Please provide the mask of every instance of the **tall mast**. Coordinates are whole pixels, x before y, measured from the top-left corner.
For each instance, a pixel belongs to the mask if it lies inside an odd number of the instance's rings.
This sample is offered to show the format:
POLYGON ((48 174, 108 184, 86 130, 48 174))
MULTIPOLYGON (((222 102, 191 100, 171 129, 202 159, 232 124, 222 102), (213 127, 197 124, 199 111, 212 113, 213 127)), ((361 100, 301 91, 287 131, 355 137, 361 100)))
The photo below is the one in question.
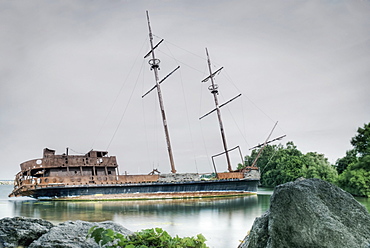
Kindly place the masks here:
MULTIPOLYGON (((220 106, 218 102, 218 96, 217 98, 218 92, 218 85, 214 83, 214 79, 213 77, 224 67, 222 67, 215 72, 214 73, 212 72, 211 63, 207 48, 206 47, 206 52, 208 64, 209 73, 210 75, 205 79, 201 82, 207 82, 209 78, 211 82, 211 84, 208 88, 211 92, 213 94, 215 105, 215 109, 200 118, 200 119, 204 117, 214 111, 218 112, 217 113, 219 124, 222 139, 224 150, 224 154, 225 152, 228 168, 228 169, 231 173, 232 169, 229 154, 227 146, 226 138, 222 121, 220 107, 221 107, 226 104, 226 103, 220 106)), ((236 97, 235 98, 229 101, 229 102, 235 99, 236 97)))
POLYGON ((151 50, 144 58, 148 57, 151 53, 151 57, 152 57, 149 61, 151 68, 154 72, 155 80, 156 83, 154 87, 144 95, 143 96, 143 97, 147 94, 153 89, 156 88, 157 90, 158 98, 161 111, 166 140, 168 153, 171 167, 171 171, 172 173, 176 173, 171 144, 166 117, 162 96, 160 85, 160 83, 176 70, 180 67, 178 67, 162 80, 160 82, 158 72, 159 68, 160 60, 155 57, 154 49, 164 40, 162 39, 155 47, 153 44, 153 36, 150 24, 149 15, 148 11, 146 11, 148 25, 149 31, 149 37, 151 50))

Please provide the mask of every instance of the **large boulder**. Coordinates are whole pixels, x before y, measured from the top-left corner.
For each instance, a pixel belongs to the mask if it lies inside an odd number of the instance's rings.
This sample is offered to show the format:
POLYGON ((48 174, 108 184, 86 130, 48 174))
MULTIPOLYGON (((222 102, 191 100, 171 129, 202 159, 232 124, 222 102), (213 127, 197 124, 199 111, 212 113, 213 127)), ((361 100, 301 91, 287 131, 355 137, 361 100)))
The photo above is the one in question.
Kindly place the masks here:
POLYGON ((263 215, 256 219, 249 234, 245 238, 239 247, 242 248, 284 248, 288 247, 303 248, 309 247, 322 248, 354 247, 359 248, 370 248, 370 215, 366 208, 355 200, 350 194, 335 186, 319 179, 306 179, 287 183, 276 187, 271 198, 270 209, 263 215))
POLYGON ((16 217, 12 218, 4 218, 0 220, 0 248, 5 247, 25 247, 29 246, 32 242, 40 237, 44 234, 48 232, 54 225, 47 221, 40 219, 34 219, 22 217, 16 217))
POLYGON ((100 222, 73 221, 68 221, 55 225, 47 221, 40 219, 36 219, 21 217, 16 217, 12 218, 4 218, 0 220, 0 248, 8 247, 11 248, 19 247, 40 248, 91 248, 96 248, 101 247, 91 238, 87 239, 86 237, 89 229, 94 226, 102 227, 106 229, 111 229, 126 236, 133 234, 133 232, 116 223, 110 221, 100 222))
POLYGON ((120 225, 110 221, 105 222, 101 222, 95 223, 83 221, 77 220, 79 221, 68 221, 60 224, 50 229, 49 232, 43 235, 32 243, 30 244, 29 248, 69 248, 96 248, 100 247, 92 238, 86 239, 87 234, 89 229, 94 226, 102 227, 106 229, 111 229, 122 234, 126 236, 134 233, 120 225))

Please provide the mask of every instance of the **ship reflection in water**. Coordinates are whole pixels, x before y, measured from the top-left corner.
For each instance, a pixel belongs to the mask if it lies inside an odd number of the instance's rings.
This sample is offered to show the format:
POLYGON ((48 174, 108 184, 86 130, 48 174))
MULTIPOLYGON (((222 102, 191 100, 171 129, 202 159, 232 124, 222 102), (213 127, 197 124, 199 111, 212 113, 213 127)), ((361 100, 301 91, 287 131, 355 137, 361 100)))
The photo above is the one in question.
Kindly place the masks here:
MULTIPOLYGON (((143 216, 163 218, 173 214, 186 216, 193 215, 198 215, 204 212, 222 213, 242 211, 246 215, 253 213, 256 205, 263 204, 256 194, 242 197, 218 198, 195 199, 167 200, 135 201, 37 201, 33 200, 25 201, 13 201, 14 215, 19 216, 23 216, 35 218, 41 218, 56 223, 68 220, 82 220, 94 222, 113 220, 114 221, 120 220, 124 221, 139 216, 141 220, 143 216)), ((264 202, 268 205, 269 199, 264 202)))
POLYGON ((225 243, 226 247, 233 243, 235 248, 251 227, 255 218, 259 216, 267 210, 269 206, 270 195, 249 195, 251 196, 223 198, 211 198, 191 200, 163 200, 141 201, 105 201, 87 202, 83 201, 79 202, 63 201, 37 201, 33 200, 25 201, 12 201, 14 216, 22 216, 36 218, 41 218, 56 223, 63 222, 69 220, 81 220, 93 222, 108 221, 114 221, 133 231, 149 228, 160 227, 168 231, 171 235, 188 236, 194 236, 201 233, 208 239, 207 244, 211 247, 221 247, 220 244, 225 243))

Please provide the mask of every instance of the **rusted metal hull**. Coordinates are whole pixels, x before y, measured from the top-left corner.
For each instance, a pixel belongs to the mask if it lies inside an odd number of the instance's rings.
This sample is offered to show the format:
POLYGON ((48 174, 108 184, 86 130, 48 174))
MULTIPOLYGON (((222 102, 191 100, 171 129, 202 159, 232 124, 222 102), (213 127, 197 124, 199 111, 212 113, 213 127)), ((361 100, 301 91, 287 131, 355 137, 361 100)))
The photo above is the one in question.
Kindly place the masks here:
POLYGON ((223 180, 201 181, 187 182, 165 183, 158 183, 110 185, 89 185, 52 186, 41 188, 35 188, 25 192, 24 196, 29 196, 37 199, 54 200, 124 200, 147 199, 165 199, 188 198, 214 197, 219 196, 228 196, 254 194, 257 192, 258 180, 245 180, 235 179, 233 180, 223 180))
POLYGON ((144 175, 119 175, 117 162, 115 156, 107 156, 108 152, 91 150, 86 155, 55 155, 55 151, 45 148, 43 158, 30 160, 21 164, 21 170, 16 176, 13 190, 9 197, 27 196, 39 199, 89 200, 147 199, 187 198, 236 195, 256 193, 260 176, 258 168, 246 168, 241 171, 218 173, 207 173, 203 174, 193 173, 150 174, 144 175))

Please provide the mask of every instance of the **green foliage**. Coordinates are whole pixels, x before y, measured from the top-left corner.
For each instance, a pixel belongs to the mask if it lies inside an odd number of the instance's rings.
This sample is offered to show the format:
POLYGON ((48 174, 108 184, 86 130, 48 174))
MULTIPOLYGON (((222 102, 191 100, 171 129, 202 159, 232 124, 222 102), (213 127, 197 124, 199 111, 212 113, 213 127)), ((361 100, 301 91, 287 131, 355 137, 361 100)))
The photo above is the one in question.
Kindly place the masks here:
POLYGON ((339 174, 343 173, 347 168, 350 164, 356 163, 358 160, 357 155, 356 157, 356 152, 353 148, 352 150, 348 150, 346 153, 346 156, 337 160, 335 165, 338 173, 339 174))
MULTIPOLYGON (((310 152, 306 154, 303 154, 292 141, 288 141, 285 147, 282 145, 267 145, 264 149, 257 161, 256 166, 260 168, 261 174, 261 184, 264 186, 271 187, 294 180, 300 177, 311 178, 319 178, 334 183, 337 179, 337 172, 324 156, 315 152, 310 152)), ((257 155, 260 150, 253 150, 251 156, 246 156, 244 166, 251 166, 257 155)))
POLYGON ((338 185, 345 190, 354 195, 370 197, 370 123, 365 124, 363 128, 358 128, 356 137, 355 135, 351 140, 351 144, 354 146, 353 150, 347 151, 345 158, 338 159, 336 164, 338 172, 341 171, 338 180, 338 185))
POLYGON ((370 155, 366 155, 358 158, 358 161, 351 164, 347 167, 339 177, 338 181, 338 185, 345 190, 354 195, 361 196, 370 197, 370 155))
POLYGON ((325 158, 323 154, 319 154, 315 152, 310 152, 305 155, 306 164, 305 173, 304 171, 305 178, 318 178, 327 181, 331 183, 336 183, 338 175, 337 172, 333 166, 328 162, 327 158, 325 158))
POLYGON ((365 156, 370 155, 370 123, 366 124, 364 124, 364 128, 359 127, 357 131, 358 134, 354 137, 351 139, 351 143, 354 147, 354 150, 358 153, 360 157, 364 157, 365 156))
POLYGON ((99 228, 95 226, 90 229, 88 233, 87 238, 93 238, 101 247, 112 248, 116 248, 120 247, 127 248, 154 248, 158 247, 177 248, 207 248, 205 243, 206 239, 202 234, 199 234, 195 237, 189 237, 181 238, 176 235, 176 237, 172 237, 165 231, 160 228, 146 229, 135 233, 127 237, 110 229, 99 228))
MULTIPOLYGON (((292 141, 287 142, 286 146, 280 145, 267 145, 263 150, 260 157, 257 161, 256 166, 260 168, 261 174, 261 179, 260 181, 263 186, 271 187, 294 180, 300 177, 309 178, 318 178, 336 184, 350 193, 355 195, 370 197, 370 122, 362 127, 358 128, 356 136, 351 139, 351 143, 354 148, 346 152, 346 156, 336 161, 335 167, 330 164, 323 154, 319 154, 315 152, 309 152, 305 154, 298 150, 292 141)), ((250 156, 246 156, 243 165, 239 164, 238 169, 252 165, 260 150, 253 150, 250 156)))

